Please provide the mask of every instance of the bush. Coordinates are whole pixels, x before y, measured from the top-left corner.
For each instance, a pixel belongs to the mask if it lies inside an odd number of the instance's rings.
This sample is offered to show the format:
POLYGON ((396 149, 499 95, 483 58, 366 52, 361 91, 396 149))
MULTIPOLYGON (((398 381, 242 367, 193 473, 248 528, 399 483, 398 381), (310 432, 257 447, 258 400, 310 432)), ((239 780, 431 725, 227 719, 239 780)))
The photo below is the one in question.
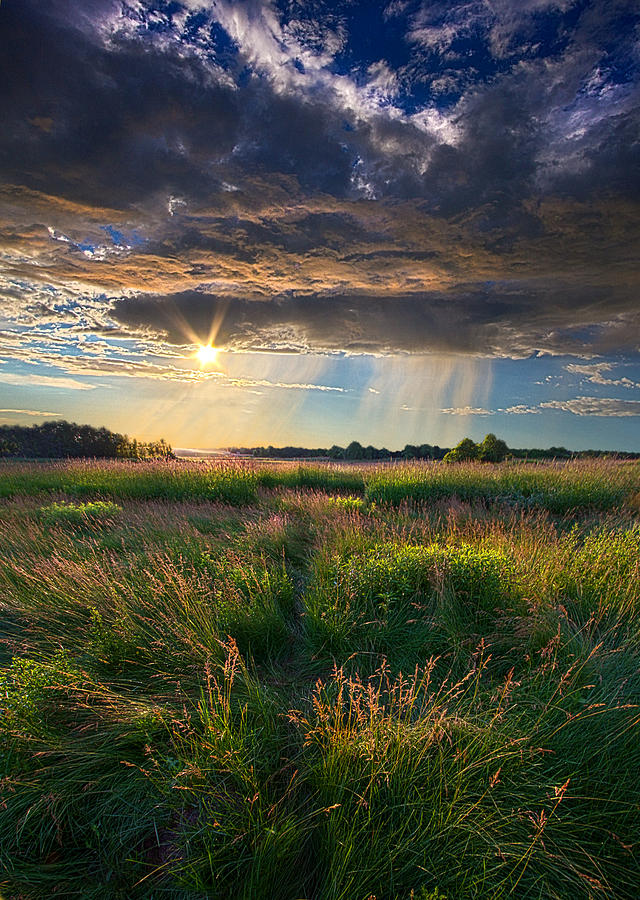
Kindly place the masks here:
POLYGON ((340 497, 340 496, 330 497, 330 504, 339 509, 350 512, 364 512, 366 508, 366 505, 363 499, 351 496, 340 497))

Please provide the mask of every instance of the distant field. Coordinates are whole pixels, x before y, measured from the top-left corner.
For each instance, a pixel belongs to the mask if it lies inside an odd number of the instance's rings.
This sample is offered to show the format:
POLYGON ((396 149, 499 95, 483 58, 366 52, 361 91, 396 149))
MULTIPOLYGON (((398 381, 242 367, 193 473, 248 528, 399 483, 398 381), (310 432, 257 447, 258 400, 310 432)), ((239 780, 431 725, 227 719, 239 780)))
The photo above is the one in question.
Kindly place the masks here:
POLYGON ((310 489, 357 493, 370 502, 401 503, 405 501, 428 502, 454 496, 465 501, 497 502, 527 508, 545 508, 557 513, 589 509, 613 509, 626 502, 634 502, 640 490, 640 463, 633 461, 584 461, 561 463, 448 464, 443 462, 303 464, 295 462, 257 462, 241 460, 181 460, 172 461, 92 461, 28 462, 0 461, 0 498, 61 493, 76 498, 90 497, 135 500, 205 500, 240 505, 258 502, 260 489, 310 489))
POLYGON ((640 863, 640 463, 610 461, 498 465, 433 463, 350 465, 181 460, 172 462, 0 462, 0 895, 8 898, 245 898, 249 900, 464 900, 474 898, 638 898, 640 863))

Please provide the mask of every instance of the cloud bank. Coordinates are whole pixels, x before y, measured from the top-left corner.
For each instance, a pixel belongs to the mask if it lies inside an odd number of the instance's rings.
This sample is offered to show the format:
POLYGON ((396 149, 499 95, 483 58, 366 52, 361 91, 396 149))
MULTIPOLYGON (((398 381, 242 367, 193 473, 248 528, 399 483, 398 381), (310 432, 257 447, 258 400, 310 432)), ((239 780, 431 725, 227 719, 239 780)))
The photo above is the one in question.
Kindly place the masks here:
POLYGON ((447 408, 440 409, 442 413, 457 416, 484 416, 499 413, 510 415, 539 415, 544 410, 554 410, 568 412, 578 416, 591 416, 624 418, 636 416, 640 416, 640 400, 631 400, 611 398, 601 398, 583 396, 564 400, 558 400, 544 401, 535 406, 528 406, 524 404, 493 410, 469 407, 447 408))
MULTIPOLYGON (((638 14, 631 2, 544 0, 367 5, 368 41, 358 27, 358 4, 330 5, 184 0, 172 3, 51 0, 7 0, 0 9, 7 50, 1 57, 4 126, 0 135, 0 313, 10 329, 44 327, 61 342, 81 333, 135 339, 146 353, 163 344, 182 346, 214 334, 218 345, 239 351, 526 356, 536 352, 582 355, 637 353, 640 346, 639 268, 640 134, 638 14)), ((595 384, 610 384, 605 368, 577 371, 595 384)), ((142 351, 135 363, 153 376, 142 351)))

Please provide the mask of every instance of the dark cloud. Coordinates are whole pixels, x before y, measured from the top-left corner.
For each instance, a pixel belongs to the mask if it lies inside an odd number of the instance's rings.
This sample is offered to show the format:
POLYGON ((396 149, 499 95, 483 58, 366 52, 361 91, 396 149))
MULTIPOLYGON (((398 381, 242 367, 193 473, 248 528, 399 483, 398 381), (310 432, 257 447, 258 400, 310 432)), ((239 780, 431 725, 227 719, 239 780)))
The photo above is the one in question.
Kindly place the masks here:
POLYGON ((0 162, 4 187, 0 242, 6 263, 5 306, 17 322, 16 286, 36 283, 41 291, 29 314, 64 315, 64 304, 41 297, 44 284, 73 296, 75 318, 81 291, 105 294, 104 303, 91 311, 91 326, 106 328, 108 311, 122 327, 165 333, 178 344, 217 327, 218 341, 232 347, 386 353, 437 351, 522 355, 538 350, 587 354, 637 349, 640 342, 637 307, 640 177, 640 107, 631 4, 589 2, 451 3, 396 5, 394 20, 404 15, 410 64, 376 59, 361 72, 343 63, 365 38, 347 31, 347 13, 333 12, 322 28, 304 4, 223 3, 130 4, 96 0, 82 4, 7 0, 0 8, 5 47, 0 63, 3 87, 0 162), (440 78, 458 86, 446 98, 437 84, 421 106, 401 92, 440 78))
POLYGON ((608 293, 593 289, 588 296, 564 286, 561 303, 556 294, 558 287, 533 285, 517 290, 502 286, 398 296, 343 294, 277 297, 269 299, 226 298, 192 290, 168 296, 148 295, 133 296, 116 301, 111 313, 116 322, 130 329, 162 333, 171 343, 182 344, 197 340, 206 344, 212 336, 218 346, 239 350, 308 350, 326 352, 338 349, 351 353, 442 352, 475 355, 498 355, 525 356, 536 350, 587 355, 610 350, 613 335, 618 346, 631 350, 640 342, 640 313, 629 314, 632 297, 621 294, 613 304, 608 293), (567 291, 573 303, 567 305, 567 291))
MULTIPOLYGON (((396 198, 421 197, 433 209, 449 215, 486 202, 498 202, 507 212, 531 195, 540 152, 548 140, 543 113, 554 103, 568 98, 597 59, 588 47, 572 52, 563 68, 535 61, 499 75, 492 84, 471 89, 449 116, 452 134, 424 127, 411 116, 389 115, 384 105, 372 105, 365 91, 346 99, 339 96, 340 81, 327 77, 306 85, 293 81, 288 91, 269 78, 249 77, 243 69, 242 47, 226 72, 217 64, 215 52, 204 54, 171 30, 159 36, 150 29, 112 30, 107 38, 98 26, 116 5, 96 2, 80 16, 71 14, 66 3, 18 5, 15 0, 2 7, 3 29, 8 38, 2 64, 5 124, 0 149, 4 179, 92 203, 129 205, 158 190, 193 197, 216 196, 227 173, 293 175, 303 191, 324 191, 343 198, 368 188, 372 196, 396 198)), ((586 128, 593 139, 581 141, 581 171, 560 174, 563 190, 581 194, 594 188, 589 169, 612 189, 636 187, 637 178, 629 167, 636 152, 638 113, 627 108, 586 128)))
POLYGON ((213 180, 205 165, 231 152, 237 137, 239 113, 233 90, 216 82, 197 57, 179 55, 175 48, 161 51, 132 38, 106 45, 52 18, 52 11, 9 2, 0 11, 7 43, 0 65, 5 89, 0 159, 4 182, 23 185, 85 203, 127 207, 156 191, 194 195, 212 188, 213 180))

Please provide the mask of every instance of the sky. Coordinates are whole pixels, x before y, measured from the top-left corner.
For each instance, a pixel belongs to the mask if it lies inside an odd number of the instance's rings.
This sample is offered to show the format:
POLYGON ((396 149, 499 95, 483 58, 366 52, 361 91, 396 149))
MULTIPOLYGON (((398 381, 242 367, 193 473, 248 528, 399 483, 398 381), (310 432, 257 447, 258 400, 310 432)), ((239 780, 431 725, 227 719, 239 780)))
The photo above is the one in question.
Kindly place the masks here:
POLYGON ((400 448, 407 443, 454 444, 466 435, 478 440, 491 430, 514 446, 640 450, 640 14, 635 0, 390 0, 383 2, 294 0, 5 0, 0 7, 0 77, 0 424, 35 424, 57 416, 183 447, 362 444, 400 448), (200 345, 218 350, 203 360, 200 345))

